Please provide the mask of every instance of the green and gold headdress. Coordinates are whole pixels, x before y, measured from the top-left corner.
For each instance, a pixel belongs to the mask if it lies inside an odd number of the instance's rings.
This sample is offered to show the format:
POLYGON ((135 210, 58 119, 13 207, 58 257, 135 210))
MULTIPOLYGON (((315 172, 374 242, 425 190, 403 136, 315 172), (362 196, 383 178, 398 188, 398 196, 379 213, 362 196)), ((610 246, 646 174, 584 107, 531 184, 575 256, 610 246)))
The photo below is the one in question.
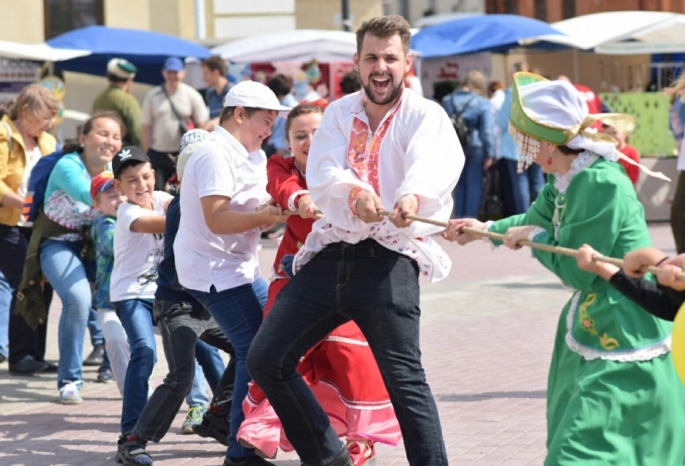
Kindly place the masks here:
MULTIPOLYGON (((545 141, 559 146, 564 145, 574 149, 579 149, 594 153, 610 161, 628 158, 615 149, 618 143, 606 133, 598 132, 591 126, 597 121, 605 118, 615 124, 624 120, 634 127, 635 121, 630 115, 610 114, 588 114, 588 108, 583 97, 572 84, 562 80, 550 81, 543 77, 532 73, 521 72, 514 75, 509 130, 517 146, 520 173, 531 164, 540 151, 540 142, 545 141)), ((663 175, 653 173, 640 167, 651 175, 666 179, 663 175)))

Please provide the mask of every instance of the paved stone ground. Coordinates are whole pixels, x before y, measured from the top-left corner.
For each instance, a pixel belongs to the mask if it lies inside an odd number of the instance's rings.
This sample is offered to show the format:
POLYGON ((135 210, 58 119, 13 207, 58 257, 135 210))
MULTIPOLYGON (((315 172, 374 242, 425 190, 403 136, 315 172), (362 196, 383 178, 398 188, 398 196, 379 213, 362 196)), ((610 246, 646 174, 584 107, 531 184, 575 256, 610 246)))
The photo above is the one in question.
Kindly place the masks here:
MULTIPOLYGON (((454 244, 445 245, 454 262, 453 272, 444 282, 422 287, 422 347, 427 375, 437 401, 451 465, 541 465, 545 456, 545 393, 546 377, 559 311, 571 294, 526 251, 491 250, 484 242, 462 248, 454 244)), ((115 384, 95 384, 95 368, 85 368, 84 404, 77 406, 63 406, 58 403, 55 376, 9 377, 5 363, 0 366, 0 465, 113 465, 121 403, 115 384)), ((224 449, 220 444, 193 436, 180 436, 180 427, 185 415, 184 411, 177 416, 170 432, 161 443, 148 447, 158 465, 222 465, 224 449)), ((403 447, 380 446, 377 462, 378 466, 406 464, 403 447)), ((655 245, 671 255, 675 248, 667 225, 653 225, 650 229, 655 245)), ((49 320, 48 359, 57 360, 56 330, 61 307, 56 299, 49 320)), ((261 255, 263 271, 267 272, 275 251, 275 243, 265 243, 261 255)), ((299 464, 294 453, 280 454, 274 464, 293 466, 299 464)), ((166 365, 161 357, 152 380, 159 382, 165 374, 166 365)))

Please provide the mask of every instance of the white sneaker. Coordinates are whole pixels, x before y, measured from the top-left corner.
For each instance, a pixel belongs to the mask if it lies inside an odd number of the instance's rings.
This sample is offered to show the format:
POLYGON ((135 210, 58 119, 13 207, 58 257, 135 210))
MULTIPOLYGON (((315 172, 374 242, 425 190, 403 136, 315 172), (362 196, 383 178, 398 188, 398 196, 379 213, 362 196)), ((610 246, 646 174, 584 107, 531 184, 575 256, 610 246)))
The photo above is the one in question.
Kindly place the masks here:
POLYGON ((79 404, 83 401, 80 394, 80 386, 75 382, 69 381, 67 384, 60 388, 60 403, 70 405, 75 404, 79 404))

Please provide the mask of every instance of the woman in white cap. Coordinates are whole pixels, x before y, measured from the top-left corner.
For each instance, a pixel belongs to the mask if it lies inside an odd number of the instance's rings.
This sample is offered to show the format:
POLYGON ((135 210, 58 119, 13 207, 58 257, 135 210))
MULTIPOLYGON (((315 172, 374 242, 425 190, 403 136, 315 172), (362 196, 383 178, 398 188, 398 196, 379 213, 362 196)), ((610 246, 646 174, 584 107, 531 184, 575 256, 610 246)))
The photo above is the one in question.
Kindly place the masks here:
POLYGON ((264 85, 250 81, 243 81, 232 88, 226 97, 218 126, 194 153, 184 169, 180 227, 174 246, 179 282, 208 310, 235 348, 237 363, 233 402, 231 410, 229 443, 224 465, 254 465, 269 464, 238 443, 235 436, 244 418, 241 403, 247 393, 247 385, 250 379, 245 366, 245 359, 250 345, 262 321, 262 310, 266 300, 268 286, 260 276, 257 249, 261 229, 286 220, 282 209, 269 204, 270 198, 267 192, 266 156, 261 150, 262 141, 270 135, 272 126, 280 111, 287 111, 291 109, 281 105, 273 92, 264 85))
MULTIPOLYGON (((544 465, 685 465, 685 448, 677 437, 685 427, 685 389, 677 378, 670 355, 671 324, 646 313, 599 276, 579 269, 575 259, 535 249, 532 255, 576 292, 562 311, 556 337, 547 390, 548 455, 544 465)), ((587 243, 602 255, 621 258, 628 252, 651 244, 642 207, 629 180, 616 160, 621 157, 615 149, 616 142, 604 134, 586 130, 595 122, 582 97, 568 82, 552 81, 527 73, 517 73, 514 79, 510 130, 518 147, 521 169, 535 161, 548 175, 548 182, 528 212, 488 224, 471 219, 452 221, 446 233, 447 238, 465 244, 480 237, 462 230, 464 226, 504 233, 504 245, 519 250, 521 239, 576 249, 587 243)))

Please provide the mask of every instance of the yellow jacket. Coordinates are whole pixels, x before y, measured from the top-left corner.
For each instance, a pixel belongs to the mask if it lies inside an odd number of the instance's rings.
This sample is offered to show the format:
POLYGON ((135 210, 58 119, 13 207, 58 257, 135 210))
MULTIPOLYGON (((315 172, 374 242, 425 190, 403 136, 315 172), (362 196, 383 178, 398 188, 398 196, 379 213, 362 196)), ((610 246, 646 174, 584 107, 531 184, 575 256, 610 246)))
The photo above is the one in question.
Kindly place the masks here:
MULTIPOLYGON (((0 223, 10 226, 16 226, 20 219, 23 210, 2 205, 2 200, 7 192, 17 193, 23 179, 26 164, 25 147, 23 139, 19 131, 9 116, 5 114, 1 121, 7 123, 11 129, 12 145, 10 152, 6 125, 0 124, 0 223)), ((56 148, 56 139, 50 134, 44 131, 38 139, 38 145, 43 156, 51 154, 56 148)))

